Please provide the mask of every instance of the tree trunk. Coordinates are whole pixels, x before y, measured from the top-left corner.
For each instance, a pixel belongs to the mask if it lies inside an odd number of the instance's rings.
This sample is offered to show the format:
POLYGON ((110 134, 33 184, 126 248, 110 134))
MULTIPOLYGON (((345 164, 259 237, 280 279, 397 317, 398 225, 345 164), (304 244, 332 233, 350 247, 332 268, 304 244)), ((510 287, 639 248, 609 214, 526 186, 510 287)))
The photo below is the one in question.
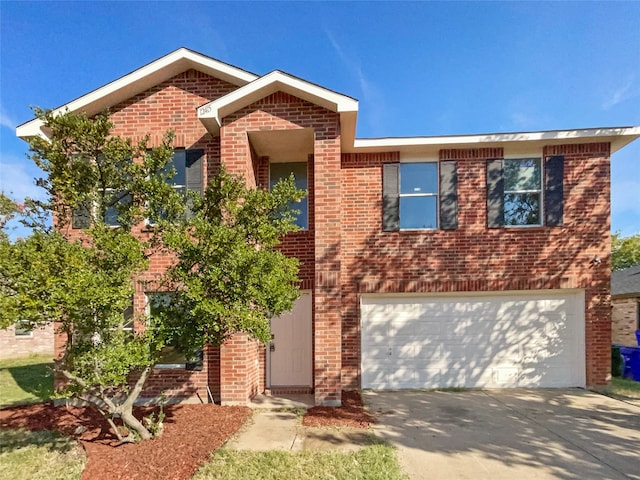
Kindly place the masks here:
POLYGON ((130 407, 124 409, 121 413, 121 418, 125 426, 135 431, 139 435, 141 440, 147 440, 152 438, 152 436, 148 429, 134 416, 132 412, 130 407))

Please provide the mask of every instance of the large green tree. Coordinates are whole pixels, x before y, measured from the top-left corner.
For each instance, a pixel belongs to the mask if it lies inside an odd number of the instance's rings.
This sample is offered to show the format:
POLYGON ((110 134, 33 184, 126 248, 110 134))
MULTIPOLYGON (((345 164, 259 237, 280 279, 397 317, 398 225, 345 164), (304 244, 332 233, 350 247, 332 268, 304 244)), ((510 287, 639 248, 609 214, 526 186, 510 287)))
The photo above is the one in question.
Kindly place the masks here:
POLYGON ((637 265, 640 265, 640 234, 633 235, 626 237, 621 236, 619 232, 612 235, 612 256, 611 261, 613 270, 617 270, 626 268, 637 265))
POLYGON ((187 354, 209 343, 218 344, 237 331, 267 341, 270 315, 289 310, 297 294, 297 263, 275 250, 279 237, 296 228, 288 206, 305 193, 296 190, 291 178, 270 192, 248 189, 242 180, 221 171, 202 196, 190 191, 188 215, 185 197, 166 182, 176 173, 171 166, 173 134, 168 133, 160 146, 151 149, 146 140, 135 142, 112 134, 113 125, 106 113, 90 118, 81 114, 55 115, 48 111, 35 111, 48 130, 48 139, 35 138, 30 141, 30 157, 46 174, 36 182, 46 193, 45 201, 28 201, 21 218, 34 230, 30 236, 12 242, 0 235, 0 328, 23 321, 33 328, 52 322, 68 339, 57 367, 68 383, 61 393, 88 402, 105 417, 120 440, 124 443, 153 437, 153 419, 136 419, 132 409, 164 345, 170 343, 187 354), (154 279, 154 288, 170 291, 174 300, 168 310, 151 318, 142 313, 135 319, 140 328, 134 333, 123 328, 136 283, 148 269, 153 255, 159 254, 178 260, 166 274, 154 279), (155 225, 142 237, 135 230, 145 220, 155 225), (128 432, 123 434, 115 423, 119 417, 128 432), (55 220, 53 229, 46 220, 51 214, 55 220), (67 228, 75 221, 82 230, 67 228), (114 214, 119 224, 114 229, 114 214))

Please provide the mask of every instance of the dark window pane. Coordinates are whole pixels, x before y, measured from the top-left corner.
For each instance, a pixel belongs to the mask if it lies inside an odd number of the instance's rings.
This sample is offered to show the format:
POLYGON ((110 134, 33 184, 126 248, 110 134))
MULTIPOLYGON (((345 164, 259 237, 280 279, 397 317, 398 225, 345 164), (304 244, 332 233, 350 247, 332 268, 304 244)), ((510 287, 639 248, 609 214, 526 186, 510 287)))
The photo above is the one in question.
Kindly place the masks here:
POLYGON ((505 195, 504 212, 505 225, 540 225, 540 193, 510 193, 505 195))
POLYGON ((438 185, 438 179, 437 164, 433 162, 431 163, 404 163, 400 165, 400 194, 414 194, 437 193, 438 185))
POLYGON ((425 197, 418 196, 414 197, 400 197, 400 229, 433 229, 437 228, 437 197, 433 196, 425 197))
MULTIPOLYGON (((271 190, 280 180, 288 178, 292 173, 294 176, 296 189, 307 190, 308 186, 307 162, 289 162, 287 163, 270 163, 270 173, 269 186, 271 190)), ((300 211, 295 223, 303 229, 308 229, 308 196, 306 196, 299 202, 293 203, 288 206, 292 209, 300 211)))
POLYGON ((178 352, 175 347, 171 346, 164 346, 161 350, 157 364, 178 364, 182 365, 186 363, 187 360, 185 354, 178 352))
POLYGON ((172 159, 165 168, 165 173, 169 173, 172 169, 175 169, 175 176, 174 176, 166 182, 171 185, 186 185, 186 150, 176 150, 173 155, 172 159))
POLYGON ((541 161, 538 157, 534 159, 504 159, 504 191, 510 191, 535 190, 541 190, 541 161))
POLYGON ((119 226, 120 224, 118 220, 118 212, 115 203, 119 203, 125 205, 131 203, 132 199, 131 195, 124 192, 119 192, 114 194, 110 196, 112 197, 107 199, 107 203, 109 204, 113 203, 115 205, 109 206, 105 212, 105 216, 104 220, 107 225, 114 226, 119 226))

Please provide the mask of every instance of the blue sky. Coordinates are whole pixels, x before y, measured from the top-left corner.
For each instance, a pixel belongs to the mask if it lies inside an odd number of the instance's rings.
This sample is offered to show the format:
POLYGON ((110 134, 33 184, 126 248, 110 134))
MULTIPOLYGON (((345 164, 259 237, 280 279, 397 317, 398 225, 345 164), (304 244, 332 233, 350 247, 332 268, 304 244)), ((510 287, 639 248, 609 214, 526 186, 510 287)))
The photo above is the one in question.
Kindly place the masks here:
MULTIPOLYGON (((184 46, 261 75, 278 68, 360 100, 357 137, 441 135, 640 125, 640 2, 359 2, 311 3, 263 2, 14 2, 1 0, 0 9, 0 188, 18 198, 35 194, 32 179, 37 173, 25 157, 27 145, 15 137, 15 126, 33 118, 29 106, 57 107, 182 46, 184 46)), ((640 233, 640 139, 612 156, 612 228, 626 235, 640 233)))

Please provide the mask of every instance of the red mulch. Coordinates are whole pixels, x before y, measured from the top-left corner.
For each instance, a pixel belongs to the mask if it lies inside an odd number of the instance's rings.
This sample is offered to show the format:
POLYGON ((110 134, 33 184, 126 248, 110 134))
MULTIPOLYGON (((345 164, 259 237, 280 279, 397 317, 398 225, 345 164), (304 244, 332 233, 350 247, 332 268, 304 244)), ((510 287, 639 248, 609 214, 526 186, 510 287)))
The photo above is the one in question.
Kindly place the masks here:
POLYGON ((329 426, 338 427, 367 428, 375 422, 375 417, 366 411, 363 404, 359 391, 342 391, 342 406, 338 407, 313 407, 307 410, 302 422, 304 426, 315 427, 325 427, 329 426))
POLYGON ((198 405, 173 405, 165 407, 164 430, 158 438, 134 444, 119 444, 102 417, 91 409, 82 407, 54 407, 52 403, 43 403, 0 410, 0 428, 25 428, 31 430, 57 430, 81 441, 87 453, 88 462, 83 474, 83 479, 98 480, 127 479, 164 480, 186 480, 191 478, 197 468, 208 460, 211 452, 218 448, 239 429, 252 412, 246 407, 227 407, 210 404, 198 405), (79 426, 87 428, 83 433, 75 434, 79 426))

